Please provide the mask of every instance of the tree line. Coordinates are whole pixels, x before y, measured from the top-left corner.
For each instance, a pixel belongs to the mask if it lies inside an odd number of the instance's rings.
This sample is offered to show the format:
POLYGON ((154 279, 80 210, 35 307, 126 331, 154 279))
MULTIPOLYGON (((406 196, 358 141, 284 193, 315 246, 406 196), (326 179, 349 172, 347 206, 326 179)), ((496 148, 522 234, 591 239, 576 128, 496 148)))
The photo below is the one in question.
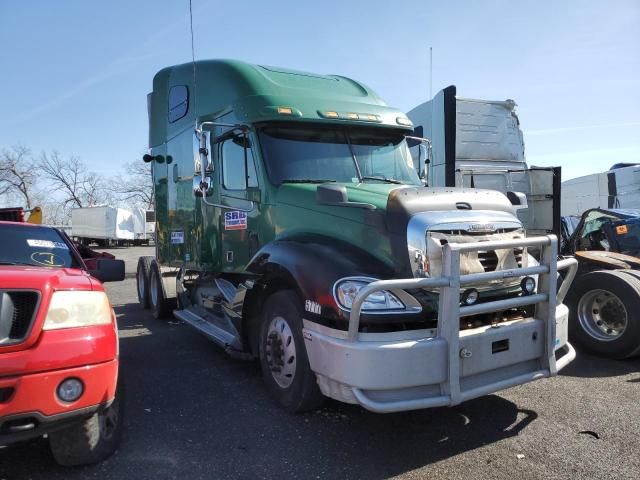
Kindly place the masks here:
POLYGON ((69 223, 72 209, 106 204, 128 208, 135 207, 153 209, 153 186, 149 164, 136 160, 126 163, 120 173, 109 177, 92 171, 79 157, 73 156, 64 157, 56 151, 34 155, 29 148, 23 145, 0 149, 0 206, 22 207, 29 210, 37 206, 42 206, 45 224, 64 225, 69 223))

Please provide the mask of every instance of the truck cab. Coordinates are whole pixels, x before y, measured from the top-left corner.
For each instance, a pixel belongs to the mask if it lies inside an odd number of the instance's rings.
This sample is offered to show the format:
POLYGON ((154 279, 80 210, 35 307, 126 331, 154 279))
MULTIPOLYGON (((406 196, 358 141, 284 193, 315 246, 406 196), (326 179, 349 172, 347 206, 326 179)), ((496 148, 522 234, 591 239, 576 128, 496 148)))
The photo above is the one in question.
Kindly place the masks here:
POLYGON ((226 60, 208 60, 165 68, 156 74, 148 99, 150 152, 143 159, 152 163, 156 203, 156 257, 139 258, 137 281, 139 301, 159 318, 172 314, 205 334, 236 358, 259 358, 267 388, 284 407, 294 412, 313 408, 325 396, 384 412, 448 405, 537 378, 554 375, 576 355, 566 340, 566 308, 560 304, 565 291, 555 289, 557 268, 575 268, 571 259, 556 263, 557 242, 554 236, 527 238, 511 201, 500 192, 460 187, 425 188, 409 151, 408 138, 428 145, 429 139, 415 138, 412 122, 362 83, 338 75, 322 75, 226 60), (530 259, 526 251, 535 246, 544 251, 540 264, 530 259))

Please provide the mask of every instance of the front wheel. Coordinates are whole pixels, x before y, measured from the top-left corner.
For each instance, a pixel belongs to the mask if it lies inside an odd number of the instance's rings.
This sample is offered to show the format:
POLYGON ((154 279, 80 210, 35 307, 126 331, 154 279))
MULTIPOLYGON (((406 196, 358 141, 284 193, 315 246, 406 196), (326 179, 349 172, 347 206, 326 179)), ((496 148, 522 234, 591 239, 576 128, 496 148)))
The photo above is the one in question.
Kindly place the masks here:
POLYGON ((569 326, 571 339, 594 353, 610 358, 623 359, 633 355, 640 346, 640 281, 634 277, 617 271, 596 271, 578 277, 571 286, 566 303, 570 311, 569 326))
POLYGON ((123 393, 122 382, 120 382, 114 399, 110 406, 97 412, 83 422, 64 429, 49 433, 49 439, 50 447, 54 458, 59 465, 66 466, 75 466, 96 463, 109 457, 116 449, 121 439, 123 424, 122 399, 123 393))
POLYGON ((263 378, 270 393, 283 407, 292 412, 301 412, 311 410, 319 406, 323 402, 323 397, 318 387, 315 373, 311 370, 302 334, 302 324, 301 303, 295 292, 288 290, 273 293, 266 301, 260 331, 259 351, 263 378))

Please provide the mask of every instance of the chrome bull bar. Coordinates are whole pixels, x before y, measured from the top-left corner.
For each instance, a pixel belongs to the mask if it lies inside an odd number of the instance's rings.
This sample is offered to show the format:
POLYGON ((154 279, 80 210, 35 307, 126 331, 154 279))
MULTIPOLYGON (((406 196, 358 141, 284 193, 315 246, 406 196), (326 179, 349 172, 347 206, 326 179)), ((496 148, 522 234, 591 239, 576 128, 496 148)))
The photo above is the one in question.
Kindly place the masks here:
MULTIPOLYGON (((445 340, 448 347, 448 380, 441 385, 443 396, 430 399, 422 407, 441 405, 454 405, 479 394, 481 390, 487 393, 535 379, 556 375, 558 370, 555 355, 556 323, 556 306, 562 302, 575 276, 578 264, 574 257, 557 261, 558 243, 555 234, 521 239, 477 242, 460 244, 452 243, 443 246, 443 274, 437 277, 383 280, 373 282, 362 288, 354 300, 350 314, 347 341, 354 342, 359 341, 359 328, 362 305, 370 294, 384 290, 434 288, 440 288, 437 327, 437 336, 445 340), (478 387, 476 392, 460 392, 460 318, 476 314, 493 312, 528 305, 535 305, 535 318, 543 321, 545 326, 544 356, 541 360, 542 369, 518 378, 513 378, 494 384, 478 387), (541 247, 540 265, 495 271, 460 275, 460 254, 471 251, 508 249, 534 246, 541 247), (469 306, 460 306, 461 287, 504 278, 516 278, 538 274, 538 293, 513 298, 490 301, 469 306), (561 287, 557 290, 557 271, 568 269, 561 287)), ((367 401, 360 389, 353 388, 354 393, 360 402, 366 405, 367 401)), ((376 410, 376 405, 371 404, 370 408, 376 410)))

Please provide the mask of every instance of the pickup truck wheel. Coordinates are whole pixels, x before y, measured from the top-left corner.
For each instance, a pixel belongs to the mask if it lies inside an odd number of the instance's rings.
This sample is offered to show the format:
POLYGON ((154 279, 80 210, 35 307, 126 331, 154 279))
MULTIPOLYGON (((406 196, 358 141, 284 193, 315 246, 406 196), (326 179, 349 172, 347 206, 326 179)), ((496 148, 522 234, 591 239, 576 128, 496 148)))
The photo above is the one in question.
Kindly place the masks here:
POLYGON ((122 382, 119 382, 115 398, 110 406, 97 412, 84 421, 62 430, 51 432, 49 436, 50 447, 55 461, 61 466, 75 466, 96 463, 109 457, 116 449, 122 436, 123 414, 122 408, 123 400, 122 382))
POLYGON ((139 258, 136 275, 136 281, 139 304, 145 309, 149 309, 149 278, 150 268, 153 257, 149 256, 144 256, 139 258))
POLYGON ((171 307, 168 300, 165 298, 162 283, 161 275, 159 265, 154 261, 152 261, 149 274, 149 302, 151 311, 155 319, 161 319, 169 317, 171 311, 171 307))
POLYGON ((616 271, 596 271, 578 277, 570 289, 566 302, 570 312, 569 325, 571 339, 594 353, 611 358, 622 359, 632 355, 640 346, 640 281, 632 276, 616 271))
POLYGON ((263 377, 269 391, 281 405, 291 412, 301 412, 311 410, 319 406, 324 399, 317 384, 316 376, 310 367, 302 334, 302 323, 301 302, 295 292, 288 290, 273 293, 266 301, 260 331, 259 353, 263 377))

